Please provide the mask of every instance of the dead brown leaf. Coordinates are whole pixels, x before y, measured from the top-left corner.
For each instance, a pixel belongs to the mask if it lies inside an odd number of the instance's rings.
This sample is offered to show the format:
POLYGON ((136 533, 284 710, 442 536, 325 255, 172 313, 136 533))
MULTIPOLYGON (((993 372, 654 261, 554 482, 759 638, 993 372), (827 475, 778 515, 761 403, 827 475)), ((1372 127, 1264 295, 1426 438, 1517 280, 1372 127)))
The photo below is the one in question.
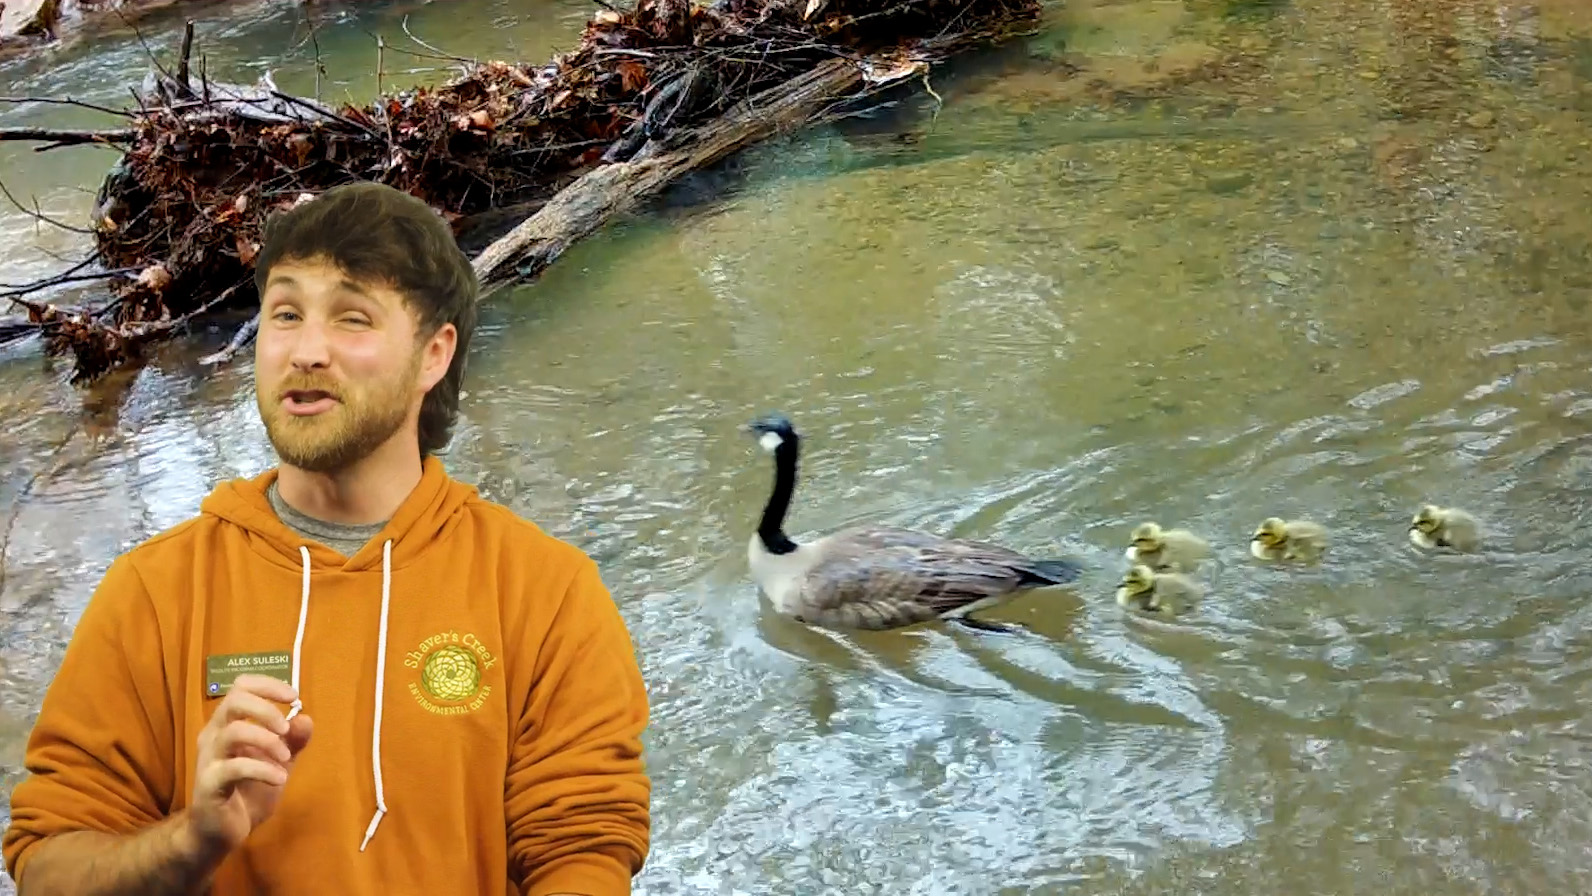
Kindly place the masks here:
POLYGON ((625 61, 616 66, 621 78, 622 89, 628 93, 640 92, 648 84, 648 77, 647 68, 636 61, 625 61))

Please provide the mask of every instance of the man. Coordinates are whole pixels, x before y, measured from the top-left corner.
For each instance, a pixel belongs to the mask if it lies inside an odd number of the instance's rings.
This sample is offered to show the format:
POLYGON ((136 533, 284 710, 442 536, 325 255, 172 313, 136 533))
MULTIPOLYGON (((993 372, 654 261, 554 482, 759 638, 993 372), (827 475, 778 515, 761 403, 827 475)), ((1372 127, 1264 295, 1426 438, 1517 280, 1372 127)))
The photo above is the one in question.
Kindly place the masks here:
POLYGON ((271 220, 254 276, 262 299, 254 362, 258 406, 281 465, 253 479, 223 482, 202 502, 200 516, 153 537, 113 562, 81 618, 31 734, 2 855, 23 896, 118 894, 625 894, 650 845, 650 784, 640 759, 649 706, 628 633, 591 559, 448 477, 436 456, 454 424, 479 287, 443 220, 420 200, 381 185, 338 187, 271 220))

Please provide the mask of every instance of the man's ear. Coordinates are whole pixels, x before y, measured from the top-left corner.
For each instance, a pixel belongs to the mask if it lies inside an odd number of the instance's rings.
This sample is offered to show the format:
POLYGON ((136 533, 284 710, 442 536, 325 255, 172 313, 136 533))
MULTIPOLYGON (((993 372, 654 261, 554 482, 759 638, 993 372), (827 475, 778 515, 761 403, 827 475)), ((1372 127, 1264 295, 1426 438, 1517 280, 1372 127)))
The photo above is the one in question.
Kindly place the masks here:
POLYGON ((422 390, 428 392, 446 375, 457 348, 457 329, 453 323, 448 322, 441 325, 426 341, 422 348, 422 357, 418 384, 422 390))

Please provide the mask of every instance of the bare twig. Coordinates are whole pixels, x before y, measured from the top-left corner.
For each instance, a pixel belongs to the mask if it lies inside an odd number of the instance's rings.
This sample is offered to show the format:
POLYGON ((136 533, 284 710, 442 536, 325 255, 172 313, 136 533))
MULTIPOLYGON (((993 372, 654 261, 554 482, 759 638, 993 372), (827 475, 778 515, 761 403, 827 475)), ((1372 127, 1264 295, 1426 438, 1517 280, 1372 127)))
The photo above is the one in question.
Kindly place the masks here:
POLYGON ((222 291, 209 301, 177 317, 168 320, 148 322, 137 322, 124 324, 118 329, 129 338, 135 340, 145 340, 180 328, 224 302, 250 281, 236 283, 222 291))
POLYGON ((94 231, 84 228, 78 227, 64 223, 46 216, 38 207, 35 198, 35 208, 30 210, 20 203, 4 184, 0 180, 0 191, 18 210, 33 217, 38 221, 50 224, 69 231, 88 235, 92 235, 94 231))
POLYGON ((137 132, 131 129, 81 130, 29 127, 9 127, 0 129, 0 141, 18 140, 51 141, 51 145, 73 145, 87 143, 127 143, 135 138, 137 132))
MULTIPOLYGON (((37 249, 40 253, 64 263, 72 261, 69 257, 62 253, 53 250, 43 246, 38 246, 37 249)), ((73 266, 72 270, 78 270, 82 267, 99 259, 99 253, 96 251, 90 253, 87 258, 79 259, 73 266)))
POLYGON ((457 71, 459 66, 467 69, 475 63, 468 61, 459 62, 451 57, 415 50, 405 47, 388 45, 388 50, 419 59, 429 59, 443 61, 456 62, 456 67, 447 69, 441 68, 430 69, 412 68, 402 70, 406 73, 421 71, 457 71))
POLYGON ((317 102, 321 101, 322 85, 322 79, 325 74, 325 67, 320 50, 314 21, 310 17, 307 3, 304 10, 309 30, 309 38, 311 42, 314 55, 315 79, 315 92, 314 97, 317 102))
POLYGON ((619 48, 597 48, 593 53, 598 56, 608 56, 612 55, 627 56, 650 59, 660 58, 658 53, 635 49, 619 48))
POLYGON ((319 46, 316 25, 311 15, 309 3, 303 3, 301 7, 303 18, 307 31, 306 37, 290 48, 290 52, 296 52, 307 43, 312 47, 315 72, 315 92, 314 97, 318 102, 321 98, 321 91, 322 79, 326 73, 319 46))
POLYGON ((389 113, 388 105, 383 89, 385 41, 379 33, 376 37, 377 47, 376 92, 375 105, 381 121, 384 126, 388 151, 384 169, 391 168, 397 153, 393 135, 392 117, 389 113))
POLYGON ((49 306, 39 303, 29 301, 18 296, 6 295, 5 298, 14 305, 23 309, 30 313, 34 318, 42 318, 48 315, 49 311, 49 306))
MULTIPOLYGON (((298 97, 276 90, 270 90, 269 95, 273 98, 304 108, 326 118, 337 121, 351 127, 365 132, 374 137, 380 136, 366 126, 339 114, 323 104, 298 97)), ((264 100, 246 98, 239 101, 245 104, 255 105, 260 104, 264 100)))
POLYGON ((92 258, 74 266, 61 274, 24 284, 0 283, 0 298, 14 298, 66 283, 94 281, 137 272, 139 268, 120 268, 88 273, 75 273, 90 262, 92 258))
POLYGON ((925 70, 922 75, 922 79, 925 91, 935 100, 936 105, 932 114, 930 124, 931 128, 937 120, 938 115, 943 108, 944 104, 944 100, 933 88, 930 82, 928 71, 925 70))
POLYGON ((47 142, 31 148, 33 152, 45 152, 56 149, 63 148, 70 146, 90 146, 114 150, 120 153, 121 151, 114 144, 107 142, 94 142, 90 143, 70 142, 47 142))
POLYGON ((145 39, 139 28, 123 10, 122 6, 117 6, 115 10, 117 15, 133 32, 136 38, 145 51, 151 63, 160 75, 168 81, 172 80, 172 74, 162 66, 154 51, 145 39))
POLYGON ((194 23, 191 19, 186 21, 183 39, 181 45, 177 76, 177 80, 182 89, 191 95, 193 92, 189 83, 190 63, 194 33, 194 23))
POLYGON ((22 96, 0 96, 0 104, 25 104, 32 103, 73 106, 120 117, 133 118, 133 114, 130 110, 112 108, 70 98, 57 98, 22 96))
MULTIPOLYGON (((413 42, 437 55, 430 57, 473 65, 477 64, 477 60, 450 54, 420 39, 411 32, 408 24, 409 18, 406 13, 402 21, 402 30, 413 42)), ((416 56, 425 56, 413 51, 403 50, 416 56)))
POLYGON ((39 327, 27 321, 19 321, 0 318, 0 346, 7 346, 13 344, 29 337, 39 335, 41 331, 39 327))

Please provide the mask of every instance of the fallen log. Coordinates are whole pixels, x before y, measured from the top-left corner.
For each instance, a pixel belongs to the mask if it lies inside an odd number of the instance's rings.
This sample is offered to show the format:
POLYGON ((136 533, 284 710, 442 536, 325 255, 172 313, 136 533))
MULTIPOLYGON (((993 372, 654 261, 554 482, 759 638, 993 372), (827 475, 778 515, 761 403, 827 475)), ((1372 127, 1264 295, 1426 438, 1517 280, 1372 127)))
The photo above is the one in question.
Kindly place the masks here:
POLYGON ((807 74, 758 95, 705 128, 680 151, 599 167, 557 194, 537 212, 480 253, 472 262, 484 295, 507 283, 534 278, 575 242, 596 231, 611 218, 631 208, 686 171, 704 167, 749 144, 772 135, 782 124, 808 123, 824 104, 864 79, 863 71, 851 60, 835 59, 824 62, 807 74))
MULTIPOLYGON (((144 349, 211 311, 257 307, 251 269, 265 217, 337 185, 361 179, 383 182, 424 199, 455 226, 456 233, 507 207, 529 215, 474 257, 485 295, 509 283, 532 280, 575 242, 656 194, 684 173, 708 166, 762 139, 845 113, 845 102, 926 76, 930 66, 952 54, 1028 30, 1039 15, 1039 0, 720 0, 706 7, 685 0, 641 0, 632 10, 604 9, 589 20, 577 49, 537 68, 498 62, 470 65, 456 81, 385 95, 371 106, 333 108, 262 85, 246 87, 196 80, 186 59, 193 39, 186 35, 176 74, 152 75, 137 93, 125 155, 103 181, 93 216, 94 251, 105 268, 126 270, 111 278, 113 300, 98 310, 63 311, 45 303, 23 302, 49 353, 74 355, 73 381, 81 383, 143 358, 144 349)), ((243 331, 228 347, 206 358, 214 364, 231 358, 251 337, 243 331)), ((41 136, 59 146, 63 132, 41 136)))

